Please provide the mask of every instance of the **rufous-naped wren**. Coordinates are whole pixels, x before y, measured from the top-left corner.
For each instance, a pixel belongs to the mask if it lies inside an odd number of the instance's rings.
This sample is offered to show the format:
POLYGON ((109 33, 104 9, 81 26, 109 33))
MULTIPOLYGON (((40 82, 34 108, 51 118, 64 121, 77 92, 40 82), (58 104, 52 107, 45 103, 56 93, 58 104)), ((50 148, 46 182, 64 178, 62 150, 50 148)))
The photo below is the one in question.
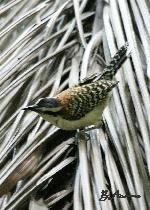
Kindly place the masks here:
POLYGON ((23 108, 26 110, 30 110, 38 113, 43 119, 60 128, 64 130, 70 130, 81 129, 94 124, 95 127, 99 127, 102 118, 102 114, 106 106, 107 106, 110 95, 111 90, 117 85, 118 81, 113 80, 114 75, 128 57, 129 53, 128 47, 128 43, 125 43, 125 45, 121 47, 112 59, 109 64, 105 67, 103 72, 100 74, 93 74, 92 76, 88 77, 75 86, 67 89, 58 94, 54 97, 50 98, 41 98, 33 105, 23 108))

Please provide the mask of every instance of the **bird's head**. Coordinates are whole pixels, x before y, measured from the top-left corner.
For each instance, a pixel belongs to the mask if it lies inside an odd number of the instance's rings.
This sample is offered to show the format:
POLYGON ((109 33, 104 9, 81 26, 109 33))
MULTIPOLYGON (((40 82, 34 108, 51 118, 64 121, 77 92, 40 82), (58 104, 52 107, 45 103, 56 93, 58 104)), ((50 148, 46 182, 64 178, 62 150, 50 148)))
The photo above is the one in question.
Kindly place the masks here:
POLYGON ((25 110, 30 110, 36 112, 41 115, 46 115, 57 116, 59 112, 62 108, 62 105, 61 107, 60 103, 57 98, 42 98, 38 100, 34 105, 28 106, 22 109, 25 110))

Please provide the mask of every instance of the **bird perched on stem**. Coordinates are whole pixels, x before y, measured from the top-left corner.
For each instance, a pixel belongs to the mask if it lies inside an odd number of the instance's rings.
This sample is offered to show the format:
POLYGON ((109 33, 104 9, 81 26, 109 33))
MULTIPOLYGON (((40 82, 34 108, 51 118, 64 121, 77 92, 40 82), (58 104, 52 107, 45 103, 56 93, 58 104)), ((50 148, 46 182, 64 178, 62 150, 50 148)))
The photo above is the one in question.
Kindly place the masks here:
POLYGON ((64 130, 70 130, 81 129, 94 124, 95 127, 99 127, 101 120, 102 114, 106 106, 107 106, 110 95, 111 90, 118 84, 118 81, 113 80, 113 77, 117 71, 121 66, 127 58, 129 54, 128 49, 128 43, 125 43, 125 45, 121 47, 101 74, 93 74, 92 76, 88 77, 82 81, 76 86, 67 89, 63 91, 54 97, 50 98, 42 98, 38 100, 35 104, 24 108, 24 110, 30 110, 38 113, 43 119, 60 128, 64 130))

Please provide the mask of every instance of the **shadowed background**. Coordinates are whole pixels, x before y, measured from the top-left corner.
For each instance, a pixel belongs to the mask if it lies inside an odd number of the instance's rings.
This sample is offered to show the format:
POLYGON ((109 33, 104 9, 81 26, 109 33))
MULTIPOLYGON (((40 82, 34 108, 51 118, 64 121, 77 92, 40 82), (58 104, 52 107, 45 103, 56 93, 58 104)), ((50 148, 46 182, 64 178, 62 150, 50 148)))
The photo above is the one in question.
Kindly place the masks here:
POLYGON ((149 157, 150 151, 150 97, 149 93, 150 75, 150 24, 149 11, 150 5, 148 0, 111 0, 107 1, 99 0, 57 0, 37 1, 18 0, 4 1, 0 0, 0 7, 0 198, 0 209, 5 210, 36 210, 44 210, 48 209, 57 210, 96 210, 129 209, 144 210, 149 209, 150 185, 149 181, 150 165, 149 157), (36 113, 24 111, 20 109, 33 103, 41 97, 50 97, 61 91, 78 83, 78 81, 93 73, 102 71, 102 58, 108 63, 112 57, 127 40, 131 50, 131 58, 126 61, 118 72, 115 79, 119 81, 118 87, 113 90, 113 96, 108 107, 104 111, 104 124, 102 128, 88 132, 89 140, 85 141, 86 136, 82 135, 79 139, 75 138, 75 131, 68 132, 58 129, 39 118, 36 113), (127 194, 140 195, 140 199, 132 198, 120 199, 115 196, 114 200, 99 201, 103 189, 113 193, 117 190, 123 195, 127 194))

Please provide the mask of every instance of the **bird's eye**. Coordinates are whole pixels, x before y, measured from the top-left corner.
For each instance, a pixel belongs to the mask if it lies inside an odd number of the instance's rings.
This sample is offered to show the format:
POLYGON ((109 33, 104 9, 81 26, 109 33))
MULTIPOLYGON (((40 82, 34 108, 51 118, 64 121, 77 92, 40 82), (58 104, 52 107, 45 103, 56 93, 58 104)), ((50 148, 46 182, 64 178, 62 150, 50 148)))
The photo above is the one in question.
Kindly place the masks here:
POLYGON ((36 104, 38 106, 39 106, 40 109, 44 111, 49 111, 56 112, 60 110, 62 108, 59 103, 57 99, 55 98, 42 98, 38 100, 36 104))
POLYGON ((40 107, 50 108, 53 107, 53 103, 52 105, 51 100, 50 98, 42 98, 38 100, 36 104, 40 107))

